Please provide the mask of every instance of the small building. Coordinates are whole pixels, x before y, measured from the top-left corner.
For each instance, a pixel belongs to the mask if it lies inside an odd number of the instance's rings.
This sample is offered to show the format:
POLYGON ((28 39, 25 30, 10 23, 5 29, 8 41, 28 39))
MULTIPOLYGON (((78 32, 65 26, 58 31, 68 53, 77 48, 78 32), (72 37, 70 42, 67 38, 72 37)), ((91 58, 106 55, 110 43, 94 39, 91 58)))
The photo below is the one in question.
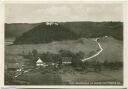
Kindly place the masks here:
POLYGON ((38 57, 38 59, 36 63, 36 66, 40 66, 44 67, 49 66, 44 62, 42 61, 40 57, 38 57))
POLYGON ((49 26, 54 25, 60 25, 56 22, 46 22, 46 25, 51 25, 49 26))
POLYGON ((105 36, 106 39, 108 36, 105 36))
POLYGON ((62 59, 62 63, 63 65, 66 64, 71 64, 72 62, 71 63, 71 58, 67 57, 63 57, 62 59))

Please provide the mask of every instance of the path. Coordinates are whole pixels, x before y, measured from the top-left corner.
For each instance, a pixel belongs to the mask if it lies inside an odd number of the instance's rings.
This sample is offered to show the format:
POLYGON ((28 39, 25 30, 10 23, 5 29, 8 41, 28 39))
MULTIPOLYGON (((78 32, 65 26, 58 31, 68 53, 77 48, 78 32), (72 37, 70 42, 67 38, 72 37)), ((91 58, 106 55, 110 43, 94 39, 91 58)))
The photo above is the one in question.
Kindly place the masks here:
POLYGON ((95 38, 97 39, 95 40, 98 45, 100 49, 97 53, 87 58, 81 60, 84 62, 87 60, 91 59, 99 55, 103 50, 102 46, 101 45, 98 41, 99 38, 95 38))
MULTIPOLYGON (((24 74, 32 70, 33 70, 35 69, 31 69, 25 70, 21 69, 21 72, 18 74, 14 76, 16 78, 23 74, 24 74)), ((37 68, 36 67, 36 69, 37 69, 37 68)))

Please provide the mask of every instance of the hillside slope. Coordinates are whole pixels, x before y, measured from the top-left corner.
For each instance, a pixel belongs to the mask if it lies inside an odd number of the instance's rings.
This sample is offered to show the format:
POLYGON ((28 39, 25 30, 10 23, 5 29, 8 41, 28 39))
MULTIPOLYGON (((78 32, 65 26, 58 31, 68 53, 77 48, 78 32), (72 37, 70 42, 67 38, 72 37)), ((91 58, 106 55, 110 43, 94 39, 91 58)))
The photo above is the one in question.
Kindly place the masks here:
POLYGON ((36 24, 21 23, 15 23, 7 24, 6 22, 5 27, 5 38, 13 38, 21 36, 23 33, 29 30, 38 25, 40 24, 36 23, 38 24, 34 23, 36 24))
POLYGON ((23 33, 23 35, 17 38, 14 42, 14 44, 31 44, 44 43, 48 43, 54 41, 69 40, 77 39, 79 38, 77 34, 76 34, 71 30, 69 30, 63 27, 64 26, 56 25, 47 25, 43 23, 35 27, 27 32, 23 33))
POLYGON ((123 23, 121 22, 69 22, 65 23, 61 23, 62 27, 63 25, 64 27, 69 29, 73 31, 79 35, 83 37, 89 38, 102 37, 108 35, 106 36, 111 36, 119 40, 123 40, 123 23))
POLYGON ((93 58, 90 60, 88 61, 92 61, 96 60, 100 62, 105 62, 103 61, 112 62, 116 62, 114 61, 118 62, 116 61, 120 62, 118 61, 122 62, 123 60, 123 42, 115 39, 112 37, 108 37, 106 38, 104 37, 100 39, 99 42, 103 49, 103 50, 98 56, 93 58))
MULTIPOLYGON (((54 54, 58 53, 58 51, 63 49, 64 50, 68 50, 72 52, 76 53, 80 51, 84 52, 85 56, 85 58, 86 58, 95 53, 96 53, 96 52, 99 48, 97 44, 93 39, 89 38, 90 39, 88 39, 84 38, 80 39, 72 41, 58 41, 49 43, 39 44, 30 44, 14 45, 6 46, 5 54, 8 55, 13 55, 22 54, 23 50, 25 54, 27 54, 34 49, 37 49, 39 53, 47 52, 56 53, 54 54)), ((101 38, 99 42, 100 43, 104 50, 96 57, 91 59, 90 61, 93 60, 97 60, 101 62, 104 62, 105 60, 112 61, 123 61, 123 45, 122 41, 117 40, 111 37, 107 37, 109 38, 101 38)))

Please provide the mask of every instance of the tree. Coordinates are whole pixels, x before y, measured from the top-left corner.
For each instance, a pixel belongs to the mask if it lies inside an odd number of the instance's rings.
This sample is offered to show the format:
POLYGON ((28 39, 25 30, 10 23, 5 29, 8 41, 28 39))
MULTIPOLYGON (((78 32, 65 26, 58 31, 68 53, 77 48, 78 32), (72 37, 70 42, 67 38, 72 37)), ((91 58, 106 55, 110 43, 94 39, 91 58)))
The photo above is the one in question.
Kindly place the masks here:
POLYGON ((38 56, 38 51, 35 49, 32 50, 32 54, 34 57, 38 56))
POLYGON ((62 57, 74 57, 76 55, 74 53, 68 50, 60 50, 59 52, 62 57))
POLYGON ((36 65, 36 61, 38 60, 38 55, 39 57, 38 52, 36 49, 33 49, 32 52, 32 59, 31 60, 33 61, 31 61, 33 65, 36 65))
POLYGON ((79 59, 80 59, 84 58, 84 54, 85 56, 84 52, 80 51, 77 53, 76 54, 79 59))

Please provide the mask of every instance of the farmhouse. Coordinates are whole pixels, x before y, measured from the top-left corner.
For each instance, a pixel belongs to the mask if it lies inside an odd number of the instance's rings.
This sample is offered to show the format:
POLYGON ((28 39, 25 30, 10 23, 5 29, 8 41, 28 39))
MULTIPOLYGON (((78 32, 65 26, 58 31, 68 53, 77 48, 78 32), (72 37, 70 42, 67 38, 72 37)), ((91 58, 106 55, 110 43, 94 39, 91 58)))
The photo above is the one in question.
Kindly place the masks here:
POLYGON ((40 57, 38 57, 38 60, 36 62, 36 66, 40 66, 39 67, 41 66, 44 67, 49 66, 44 62, 42 61, 40 57))
POLYGON ((62 59, 62 63, 63 65, 67 64, 71 64, 72 62, 71 63, 71 58, 67 57, 63 57, 62 59))
POLYGON ((105 36, 106 39, 108 36, 105 36))

